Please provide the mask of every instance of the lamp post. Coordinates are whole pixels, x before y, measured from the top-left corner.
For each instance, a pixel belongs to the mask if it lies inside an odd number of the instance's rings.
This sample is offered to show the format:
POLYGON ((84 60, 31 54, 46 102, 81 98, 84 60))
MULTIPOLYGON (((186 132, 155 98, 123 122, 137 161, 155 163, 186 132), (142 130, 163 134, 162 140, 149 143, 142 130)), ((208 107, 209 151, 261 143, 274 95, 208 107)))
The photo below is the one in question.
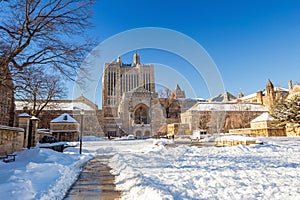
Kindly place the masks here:
POLYGON ((82 154, 82 144, 83 130, 83 121, 84 111, 83 108, 80 112, 81 117, 80 130, 80 148, 79 153, 82 154))
POLYGON ((153 136, 152 123, 152 96, 153 92, 150 92, 150 100, 149 104, 150 110, 149 108, 150 114, 149 112, 150 122, 150 128, 151 134, 150 132, 151 136, 153 136))

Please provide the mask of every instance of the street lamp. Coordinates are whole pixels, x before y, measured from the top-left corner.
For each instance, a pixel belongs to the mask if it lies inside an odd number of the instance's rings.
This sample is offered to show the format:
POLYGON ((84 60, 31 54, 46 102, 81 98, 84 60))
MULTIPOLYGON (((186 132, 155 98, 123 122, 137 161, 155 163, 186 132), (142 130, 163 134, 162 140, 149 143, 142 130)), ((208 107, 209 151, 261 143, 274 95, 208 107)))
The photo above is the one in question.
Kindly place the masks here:
POLYGON ((82 144, 83 130, 83 121, 84 111, 83 108, 80 112, 81 117, 80 130, 80 148, 79 153, 82 154, 82 144))

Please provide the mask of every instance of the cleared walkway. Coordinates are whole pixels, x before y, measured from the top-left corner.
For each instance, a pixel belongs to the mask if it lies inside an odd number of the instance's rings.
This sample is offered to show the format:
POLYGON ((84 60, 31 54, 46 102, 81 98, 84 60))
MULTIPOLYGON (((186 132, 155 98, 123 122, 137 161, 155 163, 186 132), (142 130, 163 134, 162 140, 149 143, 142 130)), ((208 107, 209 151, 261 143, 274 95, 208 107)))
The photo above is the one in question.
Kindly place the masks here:
POLYGON ((110 173, 111 168, 108 165, 108 161, 111 156, 99 156, 92 160, 90 160, 84 168, 81 174, 75 184, 71 188, 64 199, 67 200, 93 200, 95 199, 106 200, 121 199, 121 192, 116 190, 115 180, 115 176, 110 173))

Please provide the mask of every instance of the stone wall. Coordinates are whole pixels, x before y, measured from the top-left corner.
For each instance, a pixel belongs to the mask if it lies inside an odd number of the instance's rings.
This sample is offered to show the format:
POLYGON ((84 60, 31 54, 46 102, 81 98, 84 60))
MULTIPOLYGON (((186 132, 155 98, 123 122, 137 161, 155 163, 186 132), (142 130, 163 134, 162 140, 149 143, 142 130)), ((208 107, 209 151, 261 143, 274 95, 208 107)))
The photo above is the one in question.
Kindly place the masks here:
POLYGON ((24 130, 20 128, 10 127, 4 126, 0 126, 0 155, 9 154, 14 153, 12 152, 20 151, 25 147, 24 138, 24 130))
POLYGON ((296 124, 287 124, 286 129, 286 135, 289 136, 293 137, 294 136, 300 136, 300 128, 299 124, 295 125, 296 124))
POLYGON ((286 136, 286 133, 284 128, 278 127, 276 128, 255 128, 239 129, 235 129, 229 130, 229 133, 232 134, 247 134, 258 137, 277 137, 286 136))
POLYGON ((177 135, 184 135, 188 133, 189 128, 188 124, 176 123, 172 123, 174 124, 168 124, 167 126, 167 130, 168 134, 177 135))

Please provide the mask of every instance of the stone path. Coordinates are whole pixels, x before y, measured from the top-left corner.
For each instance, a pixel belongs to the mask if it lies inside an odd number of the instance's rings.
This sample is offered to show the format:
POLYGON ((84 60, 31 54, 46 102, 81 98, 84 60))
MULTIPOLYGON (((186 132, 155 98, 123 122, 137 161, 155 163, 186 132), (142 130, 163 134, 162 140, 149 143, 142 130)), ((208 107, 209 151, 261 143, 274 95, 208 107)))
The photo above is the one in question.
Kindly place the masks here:
POLYGON ((111 156, 99 156, 92 160, 90 160, 84 168, 77 181, 71 188, 64 199, 67 200, 92 200, 96 199, 102 200, 106 200, 121 199, 121 192, 116 190, 115 180, 115 176, 110 173, 111 168, 108 166, 108 162, 111 156))

